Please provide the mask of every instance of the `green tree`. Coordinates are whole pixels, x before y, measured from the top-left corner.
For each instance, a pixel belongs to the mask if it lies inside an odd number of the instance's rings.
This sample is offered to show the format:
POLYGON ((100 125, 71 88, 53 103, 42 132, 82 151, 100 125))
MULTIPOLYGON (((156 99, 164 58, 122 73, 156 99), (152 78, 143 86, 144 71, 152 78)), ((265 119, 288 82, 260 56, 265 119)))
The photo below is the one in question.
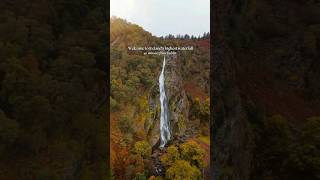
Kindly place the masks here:
POLYGON ((275 172, 276 171, 282 170, 282 165, 285 161, 289 154, 292 137, 291 130, 290 132, 289 124, 286 118, 280 115, 274 115, 271 117, 266 119, 264 122, 263 134, 261 135, 265 137, 265 138, 262 143, 263 151, 262 155, 265 159, 264 162, 266 166, 266 168, 275 168, 275 172))
POLYGON ((149 158, 151 156, 152 150, 151 145, 146 141, 137 141, 134 146, 134 152, 144 158, 149 158))
POLYGON ((177 147, 173 145, 172 145, 168 147, 165 154, 161 157, 161 161, 164 165, 169 166, 173 165, 176 162, 174 161, 180 160, 180 153, 177 147))
POLYGON ((191 163, 190 164, 195 166, 199 168, 203 168, 205 164, 204 160, 205 152, 200 146, 199 144, 192 140, 185 143, 180 146, 181 152, 181 157, 182 159, 187 161, 191 163))
POLYGON ((192 113, 194 116, 194 118, 199 118, 201 122, 209 122, 210 118, 210 99, 208 98, 202 101, 198 98, 195 98, 195 99, 192 104, 191 109, 192 113))
POLYGON ((200 170, 193 166, 188 162, 184 160, 177 160, 172 166, 167 169, 166 174, 166 178, 171 180, 200 180, 201 178, 201 174, 200 170))
POLYGON ((290 155, 289 160, 287 164, 291 168, 292 172, 294 172, 292 176, 289 176, 293 179, 301 179, 306 177, 311 180, 320 178, 320 147, 320 117, 312 117, 307 119, 307 121, 303 128, 300 139, 299 138, 299 143, 293 146, 290 155))

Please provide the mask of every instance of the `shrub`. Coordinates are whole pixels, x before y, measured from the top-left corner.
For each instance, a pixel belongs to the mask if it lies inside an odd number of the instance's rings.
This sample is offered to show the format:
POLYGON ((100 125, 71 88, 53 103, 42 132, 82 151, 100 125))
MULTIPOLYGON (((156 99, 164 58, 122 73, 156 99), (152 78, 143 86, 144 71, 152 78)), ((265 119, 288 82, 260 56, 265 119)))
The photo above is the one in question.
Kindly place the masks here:
POLYGON ((147 178, 145 174, 137 174, 135 178, 133 179, 136 180, 147 180, 147 178))

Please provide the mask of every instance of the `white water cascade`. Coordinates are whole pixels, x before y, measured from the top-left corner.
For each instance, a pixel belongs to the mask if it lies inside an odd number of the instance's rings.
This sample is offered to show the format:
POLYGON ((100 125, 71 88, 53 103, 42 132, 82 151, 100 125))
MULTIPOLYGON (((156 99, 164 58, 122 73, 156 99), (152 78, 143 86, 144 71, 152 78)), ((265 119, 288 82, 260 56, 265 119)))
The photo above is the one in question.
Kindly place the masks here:
POLYGON ((163 65, 161 73, 159 77, 159 81, 160 97, 161 110, 160 123, 160 148, 163 148, 165 145, 170 139, 170 132, 168 116, 168 110, 167 99, 165 91, 165 83, 164 85, 165 80, 164 73, 166 60, 164 55, 163 65))

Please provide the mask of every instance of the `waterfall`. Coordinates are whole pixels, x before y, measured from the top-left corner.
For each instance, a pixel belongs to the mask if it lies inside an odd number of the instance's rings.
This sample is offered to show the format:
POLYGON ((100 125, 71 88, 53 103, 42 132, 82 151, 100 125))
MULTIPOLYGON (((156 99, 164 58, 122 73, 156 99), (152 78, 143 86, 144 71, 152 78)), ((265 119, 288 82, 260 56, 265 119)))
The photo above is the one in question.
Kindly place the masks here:
POLYGON ((164 57, 163 64, 161 73, 159 77, 159 81, 160 97, 161 108, 160 125, 160 147, 163 148, 170 138, 170 132, 168 116, 168 110, 167 99, 165 91, 165 80, 164 73, 166 60, 164 55, 164 57))

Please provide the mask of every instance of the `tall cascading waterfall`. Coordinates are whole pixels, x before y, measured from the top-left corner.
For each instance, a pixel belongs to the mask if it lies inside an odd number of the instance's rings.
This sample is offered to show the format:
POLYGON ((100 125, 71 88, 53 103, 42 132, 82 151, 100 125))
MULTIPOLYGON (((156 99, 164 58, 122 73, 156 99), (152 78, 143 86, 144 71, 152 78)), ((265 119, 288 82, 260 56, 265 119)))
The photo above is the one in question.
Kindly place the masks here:
POLYGON ((170 133, 169 123, 168 116, 168 110, 167 99, 165 91, 165 80, 164 73, 166 61, 165 57, 164 55, 163 65, 161 73, 159 77, 159 81, 160 97, 161 108, 160 125, 160 147, 163 148, 170 139, 171 134, 170 133))

